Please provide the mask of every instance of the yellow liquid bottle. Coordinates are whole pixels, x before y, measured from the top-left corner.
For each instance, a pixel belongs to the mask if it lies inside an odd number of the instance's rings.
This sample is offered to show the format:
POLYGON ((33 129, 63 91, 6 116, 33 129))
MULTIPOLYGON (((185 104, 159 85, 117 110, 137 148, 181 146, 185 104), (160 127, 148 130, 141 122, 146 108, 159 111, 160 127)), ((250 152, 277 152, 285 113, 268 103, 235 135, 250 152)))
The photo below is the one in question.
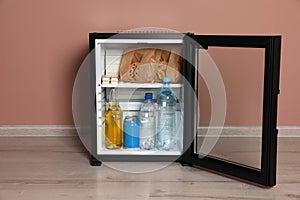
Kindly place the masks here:
POLYGON ((118 149, 122 147, 123 145, 123 136, 122 119, 123 119, 122 115, 122 111, 119 105, 116 100, 116 96, 115 91, 113 88, 110 92, 109 102, 109 106, 105 116, 105 145, 107 149, 118 149))

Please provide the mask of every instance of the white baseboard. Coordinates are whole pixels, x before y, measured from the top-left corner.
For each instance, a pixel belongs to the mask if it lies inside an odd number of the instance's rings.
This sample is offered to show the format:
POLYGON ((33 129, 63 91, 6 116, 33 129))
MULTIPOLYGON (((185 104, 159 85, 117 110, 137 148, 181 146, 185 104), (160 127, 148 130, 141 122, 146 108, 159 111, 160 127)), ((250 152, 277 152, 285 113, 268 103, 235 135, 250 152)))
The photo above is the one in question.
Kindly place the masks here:
POLYGON ((0 136, 77 136, 77 132, 75 128, 75 126, 63 125, 1 125, 0 128, 0 136))
MULTIPOLYGON (((207 133, 208 127, 198 127, 198 135, 201 136, 209 136, 214 137, 218 135, 221 136, 225 137, 261 137, 262 135, 262 128, 258 126, 225 126, 224 128, 223 126, 221 132, 220 130, 220 127, 209 127, 210 131, 209 135, 205 133, 207 133)), ((278 129, 278 137, 300 137, 300 126, 279 126, 278 129)))
MULTIPOLYGON (((0 136, 77 136, 77 132, 74 126, 68 125, 2 125, 0 128, 0 136)), ((260 137, 262 133, 260 127, 252 126, 242 126, 238 127, 234 126, 226 126, 228 127, 223 127, 222 136, 229 137, 260 137)), ((279 126, 278 129, 279 130, 278 137, 300 137, 300 126, 279 126)), ((206 132, 208 128, 206 127, 198 127, 200 135, 206 132)), ((221 129, 218 127, 211 127, 212 133, 211 131, 210 136, 214 136, 213 132, 221 129)))

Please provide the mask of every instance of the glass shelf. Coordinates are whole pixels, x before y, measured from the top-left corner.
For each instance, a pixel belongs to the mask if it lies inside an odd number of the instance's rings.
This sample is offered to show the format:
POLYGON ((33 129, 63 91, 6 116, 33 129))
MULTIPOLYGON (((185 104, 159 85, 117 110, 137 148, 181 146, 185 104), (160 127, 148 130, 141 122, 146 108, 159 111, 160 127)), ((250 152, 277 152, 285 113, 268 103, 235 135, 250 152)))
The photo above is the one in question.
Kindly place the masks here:
POLYGON ((97 152, 99 153, 97 154, 102 155, 152 155, 150 156, 157 155, 182 155, 182 152, 179 150, 168 151, 158 150, 139 150, 121 149, 115 149, 113 150, 103 149, 97 152))
MULTIPOLYGON (((100 86, 104 88, 161 88, 163 84, 161 83, 130 83, 124 82, 120 82, 117 84, 101 84, 97 85, 100 86)), ((178 84, 180 83, 176 84, 170 84, 171 88, 178 88, 182 87, 182 84, 178 84)))

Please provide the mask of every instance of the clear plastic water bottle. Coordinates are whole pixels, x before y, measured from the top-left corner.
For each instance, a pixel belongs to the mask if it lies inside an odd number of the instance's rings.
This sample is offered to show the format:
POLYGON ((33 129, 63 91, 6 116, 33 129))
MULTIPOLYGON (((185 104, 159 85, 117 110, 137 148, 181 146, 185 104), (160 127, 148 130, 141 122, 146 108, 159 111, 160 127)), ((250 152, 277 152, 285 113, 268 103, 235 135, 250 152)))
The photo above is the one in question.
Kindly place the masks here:
POLYGON ((159 150, 172 150, 177 146, 177 142, 175 126, 175 122, 176 102, 176 98, 170 86, 171 79, 169 77, 165 77, 164 79, 163 77, 163 86, 158 94, 157 100, 158 106, 157 128, 156 143, 156 148, 159 150))
POLYGON ((145 102, 142 104, 141 109, 139 114, 140 122, 140 149, 145 150, 153 150, 155 147, 155 132, 156 134, 155 127, 155 108, 152 99, 154 98, 153 97, 152 93, 146 93, 145 96, 145 102))

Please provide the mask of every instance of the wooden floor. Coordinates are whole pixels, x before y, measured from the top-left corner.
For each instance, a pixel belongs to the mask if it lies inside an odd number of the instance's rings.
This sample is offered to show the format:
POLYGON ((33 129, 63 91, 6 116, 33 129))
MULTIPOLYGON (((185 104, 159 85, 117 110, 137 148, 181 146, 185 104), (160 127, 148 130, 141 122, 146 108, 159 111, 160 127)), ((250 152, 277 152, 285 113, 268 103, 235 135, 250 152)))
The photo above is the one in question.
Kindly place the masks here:
POLYGON ((58 199, 61 200, 68 199, 72 200, 95 199, 128 199, 132 200, 139 199, 228 199, 300 199, 300 138, 279 138, 278 175, 276 187, 266 189, 244 183, 191 167, 183 167, 179 164, 175 163, 165 168, 155 172, 140 174, 132 174, 117 171, 104 166, 100 167, 92 167, 89 165, 88 156, 77 137, 0 137, 0 200, 13 200, 17 199, 28 200, 45 200, 49 199, 54 200, 58 199))

